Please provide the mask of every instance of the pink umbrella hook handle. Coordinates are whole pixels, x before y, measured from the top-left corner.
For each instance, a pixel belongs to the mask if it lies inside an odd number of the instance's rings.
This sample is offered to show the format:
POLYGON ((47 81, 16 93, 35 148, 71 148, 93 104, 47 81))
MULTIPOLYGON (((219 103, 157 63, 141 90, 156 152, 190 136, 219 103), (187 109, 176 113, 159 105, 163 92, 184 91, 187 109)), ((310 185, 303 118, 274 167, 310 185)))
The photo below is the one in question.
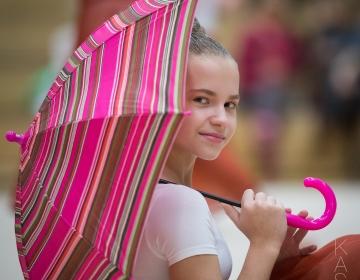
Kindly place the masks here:
POLYGON ((331 188, 324 182, 320 179, 308 177, 304 181, 304 186, 307 187, 314 188, 321 192, 324 197, 326 203, 326 207, 324 212, 322 216, 317 219, 311 220, 291 214, 287 213, 286 216, 288 225, 293 227, 300 228, 308 230, 318 230, 323 228, 327 226, 333 219, 335 215, 336 211, 337 204, 335 195, 331 188))

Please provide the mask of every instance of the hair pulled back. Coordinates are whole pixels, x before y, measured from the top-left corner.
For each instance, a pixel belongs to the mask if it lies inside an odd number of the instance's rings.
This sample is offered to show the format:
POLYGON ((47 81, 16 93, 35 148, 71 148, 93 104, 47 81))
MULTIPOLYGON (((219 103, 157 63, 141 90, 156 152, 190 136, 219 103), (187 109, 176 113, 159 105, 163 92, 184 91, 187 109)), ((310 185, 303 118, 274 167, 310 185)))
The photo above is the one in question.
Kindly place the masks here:
POLYGON ((210 37, 206 35, 205 29, 200 25, 199 21, 195 18, 193 23, 190 42, 189 50, 191 54, 198 55, 205 55, 209 56, 211 55, 220 56, 233 59, 231 55, 225 48, 225 47, 215 40, 210 37))

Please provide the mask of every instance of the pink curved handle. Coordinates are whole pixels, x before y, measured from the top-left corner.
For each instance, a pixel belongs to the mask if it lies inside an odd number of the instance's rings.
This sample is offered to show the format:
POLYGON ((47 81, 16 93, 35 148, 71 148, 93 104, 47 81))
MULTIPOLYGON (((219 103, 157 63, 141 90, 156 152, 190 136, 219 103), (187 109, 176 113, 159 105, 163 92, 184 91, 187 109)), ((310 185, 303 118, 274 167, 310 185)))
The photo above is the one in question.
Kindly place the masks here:
POLYGON ((314 188, 321 192, 324 197, 326 203, 326 207, 324 213, 320 218, 312 220, 308 220, 304 218, 291 214, 286 213, 287 221, 288 226, 310 230, 318 230, 323 228, 327 226, 333 219, 335 215, 336 211, 337 204, 335 195, 331 188, 324 182, 320 179, 308 177, 304 181, 305 187, 309 187, 314 188))

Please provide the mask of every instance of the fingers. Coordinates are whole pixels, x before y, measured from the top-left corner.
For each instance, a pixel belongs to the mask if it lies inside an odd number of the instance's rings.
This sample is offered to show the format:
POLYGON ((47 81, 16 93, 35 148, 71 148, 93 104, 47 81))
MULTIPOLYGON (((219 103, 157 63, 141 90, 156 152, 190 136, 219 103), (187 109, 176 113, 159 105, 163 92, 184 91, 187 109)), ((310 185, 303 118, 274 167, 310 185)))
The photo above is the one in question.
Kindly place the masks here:
POLYGON ((254 200, 255 195, 253 190, 249 189, 248 189, 246 190, 245 190, 242 197, 241 204, 244 205, 246 201, 250 201, 254 200))
POLYGON ((255 198, 255 200, 260 201, 265 201, 267 200, 266 195, 262 192, 258 192, 260 193, 256 193, 255 198))
POLYGON ((298 214, 298 216, 306 218, 308 215, 308 211, 306 210, 301 210, 298 214))
MULTIPOLYGON (((309 230, 299 229, 298 229, 294 235, 294 241, 299 244, 304 238, 307 235, 308 231, 309 230)), ((305 219, 312 220, 314 219, 314 218, 310 216, 305 219)), ((306 213, 308 212, 306 211, 305 211, 306 213)))
POLYGON ((233 206, 222 203, 220 203, 220 204, 224 210, 227 216, 236 224, 236 222, 239 218, 240 213, 236 210, 233 206))
POLYGON ((315 251, 316 251, 317 247, 316 245, 309 245, 311 246, 307 246, 300 249, 300 254, 303 256, 309 255, 311 253, 315 251))
MULTIPOLYGON (((288 227, 288 229, 286 235, 288 237, 294 236, 294 241, 298 243, 298 244, 301 242, 308 232, 307 230, 300 229, 293 227, 288 227)), ((308 211, 306 210, 301 210, 298 214, 298 216, 309 219, 310 220, 314 218, 310 217, 306 217, 308 216, 308 211)), ((286 213, 292 214, 290 213, 292 212, 291 208, 285 208, 286 213)))
POLYGON ((267 197, 265 193, 261 192, 259 192, 255 194, 253 190, 251 189, 246 189, 243 194, 242 201, 250 201, 254 200, 265 201, 269 199, 270 198, 275 199, 272 197, 267 197))
POLYGON ((297 230, 297 228, 292 227, 288 226, 288 229, 286 235, 287 237, 291 237, 294 236, 294 235, 297 230))
POLYGON ((275 198, 271 196, 266 196, 266 194, 262 192, 259 192, 255 194, 253 190, 249 189, 243 193, 242 202, 242 203, 246 201, 255 201, 264 202, 266 201, 275 204, 279 204, 281 203, 277 203, 275 198))
POLYGON ((294 235, 294 241, 298 244, 302 241, 308 232, 308 230, 299 229, 294 235))
POLYGON ((276 204, 277 203, 275 198, 271 196, 268 196, 266 199, 266 201, 271 202, 269 203, 276 204))

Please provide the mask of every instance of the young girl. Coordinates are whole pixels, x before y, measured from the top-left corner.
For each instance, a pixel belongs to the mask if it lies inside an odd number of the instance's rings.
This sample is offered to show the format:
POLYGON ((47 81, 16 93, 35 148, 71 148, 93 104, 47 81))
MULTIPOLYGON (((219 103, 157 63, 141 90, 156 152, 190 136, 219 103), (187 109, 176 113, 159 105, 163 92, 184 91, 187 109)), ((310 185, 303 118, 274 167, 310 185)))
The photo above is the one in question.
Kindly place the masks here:
MULTIPOLYGON (((191 111, 191 115, 184 120, 170 152, 159 182, 152 197, 144 227, 133 271, 134 280, 187 279, 229 279, 232 267, 231 255, 224 239, 213 219, 205 200, 200 193, 192 188, 192 173, 196 158, 211 160, 215 159, 234 134, 237 120, 236 112, 240 97, 238 92, 239 82, 238 66, 227 50, 217 42, 206 36, 205 32, 196 19, 192 31, 186 81, 186 109, 191 111)), ((253 190, 246 190, 243 195, 241 213, 229 205, 223 205, 225 212, 235 224, 250 240, 250 245, 243 268, 238 279, 269 279, 273 267, 275 262, 293 256, 305 255, 317 249, 314 245, 299 250, 299 244, 308 231, 287 228, 284 206, 272 197, 261 193, 254 194, 253 190)), ((306 217, 307 211, 302 211, 299 215, 306 217)))

